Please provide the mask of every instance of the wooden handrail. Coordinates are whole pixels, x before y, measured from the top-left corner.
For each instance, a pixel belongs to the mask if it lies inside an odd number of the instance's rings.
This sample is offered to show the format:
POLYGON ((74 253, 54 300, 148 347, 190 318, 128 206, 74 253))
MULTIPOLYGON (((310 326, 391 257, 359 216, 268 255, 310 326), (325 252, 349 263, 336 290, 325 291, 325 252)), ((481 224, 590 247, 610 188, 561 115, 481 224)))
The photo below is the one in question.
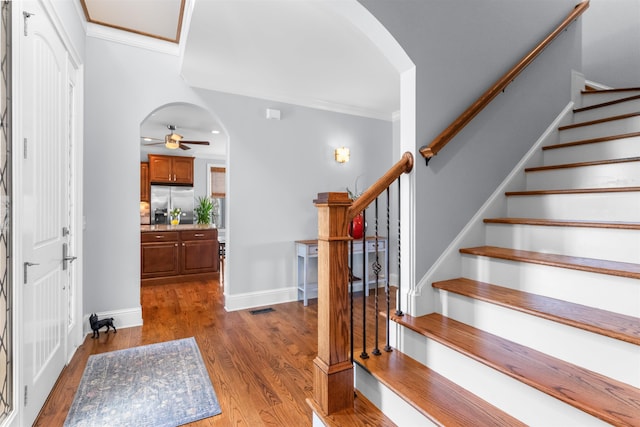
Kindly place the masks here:
POLYGON ((420 152, 426 160, 428 165, 429 160, 434 156, 449 142, 478 114, 500 93, 564 30, 575 20, 586 11, 589 6, 589 0, 585 0, 577 5, 561 24, 544 39, 530 52, 525 56, 510 70, 503 76, 481 96, 428 145, 420 148, 420 152))
POLYGON ((413 167, 413 155, 409 152, 405 152, 400 160, 395 164, 381 177, 355 200, 348 210, 347 213, 347 219, 351 220, 366 208, 370 204, 396 180, 404 173, 409 173, 413 167))

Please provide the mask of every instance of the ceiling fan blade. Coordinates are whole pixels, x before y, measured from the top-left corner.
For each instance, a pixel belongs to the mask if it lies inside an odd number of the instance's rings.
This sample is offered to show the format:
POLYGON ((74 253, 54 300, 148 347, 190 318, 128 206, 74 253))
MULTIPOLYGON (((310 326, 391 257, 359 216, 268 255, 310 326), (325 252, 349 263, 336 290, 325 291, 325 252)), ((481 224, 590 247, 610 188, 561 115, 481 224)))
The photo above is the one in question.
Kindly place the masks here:
POLYGON ((142 144, 146 146, 160 145, 164 145, 166 143, 162 142, 158 142, 156 143, 148 143, 142 144))
POLYGON ((197 141, 181 140, 180 142, 183 144, 191 144, 204 145, 208 145, 211 143, 208 141, 197 141))
POLYGON ((142 140, 147 141, 155 140, 156 141, 164 141, 164 139, 152 137, 148 137, 145 136, 141 137, 142 140))
POLYGON ((182 142, 179 144, 179 148, 183 150, 190 150, 191 148, 189 146, 185 145, 184 146, 182 142))

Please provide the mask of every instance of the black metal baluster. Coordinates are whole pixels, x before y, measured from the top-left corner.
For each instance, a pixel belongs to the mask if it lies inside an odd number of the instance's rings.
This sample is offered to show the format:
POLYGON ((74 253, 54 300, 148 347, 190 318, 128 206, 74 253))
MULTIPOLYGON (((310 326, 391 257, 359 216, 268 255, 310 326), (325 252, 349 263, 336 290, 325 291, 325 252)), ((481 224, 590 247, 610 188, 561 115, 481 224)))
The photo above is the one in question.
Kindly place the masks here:
POLYGON ((397 198, 398 206, 397 233, 398 231, 397 238, 398 254, 397 258, 398 276, 398 284, 396 298, 396 302, 397 306, 395 314, 398 316, 403 316, 404 314, 401 309, 401 247, 401 182, 400 178, 397 179, 398 185, 398 193, 397 198))
MULTIPOLYGON (((387 352, 391 352, 392 348, 390 345, 390 292, 389 271, 385 271, 385 286, 386 308, 386 319, 385 323, 386 327, 386 343, 384 349, 387 352)), ((390 256, 390 249, 388 245, 389 241, 390 233, 390 188, 388 187, 386 191, 387 213, 386 224, 387 228, 386 233, 388 240, 387 239, 386 261, 386 265, 389 266, 390 256)))
POLYGON ((378 291, 378 285, 379 277, 381 266, 379 262, 378 241, 378 219, 379 215, 378 208, 378 197, 375 200, 375 245, 374 247, 376 252, 375 261, 373 265, 373 270, 375 274, 375 287, 374 291, 375 299, 375 308, 374 312, 375 320, 375 344, 373 349, 372 354, 376 355, 380 355, 381 353, 379 349, 379 314, 378 291))
POLYGON ((367 299, 366 295, 367 279, 367 266, 365 262, 366 240, 366 209, 362 211, 363 232, 362 239, 363 257, 362 282, 362 344, 363 342, 362 352, 360 356, 362 359, 366 359, 370 357, 369 356, 366 350, 366 317, 367 299))
POLYGON ((349 273, 348 284, 349 282, 350 308, 350 355, 351 361, 353 364, 354 356, 354 304, 353 281, 353 276, 352 272, 353 266, 353 239, 351 239, 349 244, 350 246, 350 256, 348 269, 349 273))

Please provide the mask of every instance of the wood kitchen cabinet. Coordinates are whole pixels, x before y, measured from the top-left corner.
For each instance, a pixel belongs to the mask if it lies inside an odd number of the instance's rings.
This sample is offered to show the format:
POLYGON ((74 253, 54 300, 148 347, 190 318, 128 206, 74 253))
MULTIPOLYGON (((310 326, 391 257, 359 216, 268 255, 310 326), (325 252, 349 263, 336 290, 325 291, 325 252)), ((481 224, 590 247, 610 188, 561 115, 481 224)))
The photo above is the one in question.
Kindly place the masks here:
POLYGON ((219 272, 219 246, 216 229, 194 229, 192 230, 145 232, 141 232, 141 278, 154 280, 162 278, 173 281, 189 280, 198 274, 198 278, 207 278, 208 274, 219 272))
POLYGON ((157 277, 174 276, 180 274, 180 266, 179 262, 180 254, 179 236, 178 232, 157 232, 153 233, 141 233, 141 276, 143 279, 157 277))
POLYGON ((170 156, 149 154, 149 179, 151 184, 193 185, 193 167, 194 157, 170 156))
POLYGON ((150 192, 149 169, 149 162, 140 162, 140 201, 150 202, 150 192))

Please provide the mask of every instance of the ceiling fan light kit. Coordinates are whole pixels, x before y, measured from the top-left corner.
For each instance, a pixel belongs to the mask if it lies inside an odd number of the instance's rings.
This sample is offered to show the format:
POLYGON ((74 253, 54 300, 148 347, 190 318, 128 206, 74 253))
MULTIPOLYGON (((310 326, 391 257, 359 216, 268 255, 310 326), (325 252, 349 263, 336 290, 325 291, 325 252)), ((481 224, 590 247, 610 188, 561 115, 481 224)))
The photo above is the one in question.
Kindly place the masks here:
MULTIPOLYGON (((209 141, 184 141, 182 135, 175 133, 176 127, 175 125, 169 125, 166 127, 170 130, 170 134, 165 135, 164 142, 153 143, 144 145, 164 145, 166 149, 174 150, 179 148, 183 150, 188 150, 192 148, 185 144, 210 145, 209 141)), ((147 141, 153 139, 151 138, 144 137, 143 140, 147 141)))

